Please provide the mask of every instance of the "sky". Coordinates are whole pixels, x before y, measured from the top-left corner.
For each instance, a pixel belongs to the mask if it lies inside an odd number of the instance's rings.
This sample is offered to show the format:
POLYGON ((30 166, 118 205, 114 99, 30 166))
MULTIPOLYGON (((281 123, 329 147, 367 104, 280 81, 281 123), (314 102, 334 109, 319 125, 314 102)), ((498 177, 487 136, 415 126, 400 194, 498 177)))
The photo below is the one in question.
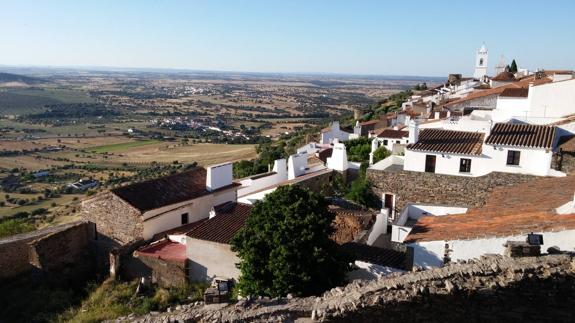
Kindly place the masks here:
POLYGON ((479 1, 445 0, 431 1, 405 0, 397 1, 279 0, 255 1, 233 0, 188 1, 106 0, 36 0, 0 0, 0 65, 45 66, 92 66, 184 69, 222 71, 298 73, 330 73, 386 75, 442 76, 452 73, 472 74, 476 51, 484 41, 489 51, 490 72, 503 54, 508 61, 514 57, 523 68, 575 69, 575 0, 535 1, 479 1))

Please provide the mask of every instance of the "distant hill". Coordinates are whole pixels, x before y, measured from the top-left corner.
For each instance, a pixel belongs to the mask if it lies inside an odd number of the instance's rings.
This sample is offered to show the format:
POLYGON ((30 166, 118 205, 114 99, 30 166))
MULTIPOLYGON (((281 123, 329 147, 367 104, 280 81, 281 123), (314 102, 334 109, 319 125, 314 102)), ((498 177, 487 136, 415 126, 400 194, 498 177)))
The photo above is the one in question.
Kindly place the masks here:
POLYGON ((0 84, 3 83, 22 83, 27 85, 31 85, 45 82, 44 80, 37 78, 21 75, 9 73, 0 72, 0 84))

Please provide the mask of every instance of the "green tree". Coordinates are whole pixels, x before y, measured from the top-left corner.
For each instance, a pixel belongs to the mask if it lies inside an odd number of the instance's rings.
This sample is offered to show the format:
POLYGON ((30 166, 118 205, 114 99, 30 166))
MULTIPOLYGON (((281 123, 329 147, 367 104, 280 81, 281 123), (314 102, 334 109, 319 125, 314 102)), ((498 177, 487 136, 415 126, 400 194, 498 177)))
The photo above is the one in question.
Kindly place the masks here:
POLYGON ((331 224, 335 216, 327 210, 327 203, 320 195, 294 185, 280 187, 266 197, 264 201, 256 203, 244 226, 232 240, 232 250, 238 253, 240 260, 239 267, 241 274, 238 287, 243 295, 251 295, 284 296, 289 293, 301 296, 317 294, 345 282, 345 274, 348 269, 348 259, 338 251, 336 244, 329 238, 333 231, 331 224))
POLYGON ((512 73, 517 73, 518 71, 518 67, 516 62, 515 59, 513 59, 511 64, 509 68, 509 71, 512 73))
POLYGON ((383 145, 373 152, 373 163, 376 163, 388 157, 391 154, 383 145))

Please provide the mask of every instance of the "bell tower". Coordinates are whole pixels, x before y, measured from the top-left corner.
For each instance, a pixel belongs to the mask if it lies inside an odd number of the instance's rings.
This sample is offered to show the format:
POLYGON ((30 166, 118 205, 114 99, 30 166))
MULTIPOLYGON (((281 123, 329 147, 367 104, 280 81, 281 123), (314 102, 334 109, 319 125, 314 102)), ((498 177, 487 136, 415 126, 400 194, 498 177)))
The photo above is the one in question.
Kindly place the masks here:
POLYGON ((481 80, 487 75, 488 52, 488 51, 484 43, 476 54, 476 61, 474 73, 473 77, 476 79, 481 80))

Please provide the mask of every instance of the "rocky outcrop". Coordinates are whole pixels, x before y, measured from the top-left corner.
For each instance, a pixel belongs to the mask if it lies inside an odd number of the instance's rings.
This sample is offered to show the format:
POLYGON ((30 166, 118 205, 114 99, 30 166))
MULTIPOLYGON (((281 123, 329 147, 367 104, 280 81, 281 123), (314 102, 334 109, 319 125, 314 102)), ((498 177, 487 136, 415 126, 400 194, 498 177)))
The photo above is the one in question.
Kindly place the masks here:
POLYGON ((152 314, 141 317, 125 317, 117 321, 144 322, 286 322, 316 320, 321 321, 364 322, 389 321, 413 322, 498 321, 508 320, 535 321, 574 321, 572 306, 575 302, 575 262, 573 256, 567 254, 525 258, 511 258, 500 256, 488 256, 478 260, 454 264, 441 268, 424 271, 396 274, 371 282, 356 281, 344 287, 338 287, 326 292, 319 297, 267 299, 261 299, 228 305, 206 305, 196 304, 182 305, 172 309, 168 313, 152 314))

